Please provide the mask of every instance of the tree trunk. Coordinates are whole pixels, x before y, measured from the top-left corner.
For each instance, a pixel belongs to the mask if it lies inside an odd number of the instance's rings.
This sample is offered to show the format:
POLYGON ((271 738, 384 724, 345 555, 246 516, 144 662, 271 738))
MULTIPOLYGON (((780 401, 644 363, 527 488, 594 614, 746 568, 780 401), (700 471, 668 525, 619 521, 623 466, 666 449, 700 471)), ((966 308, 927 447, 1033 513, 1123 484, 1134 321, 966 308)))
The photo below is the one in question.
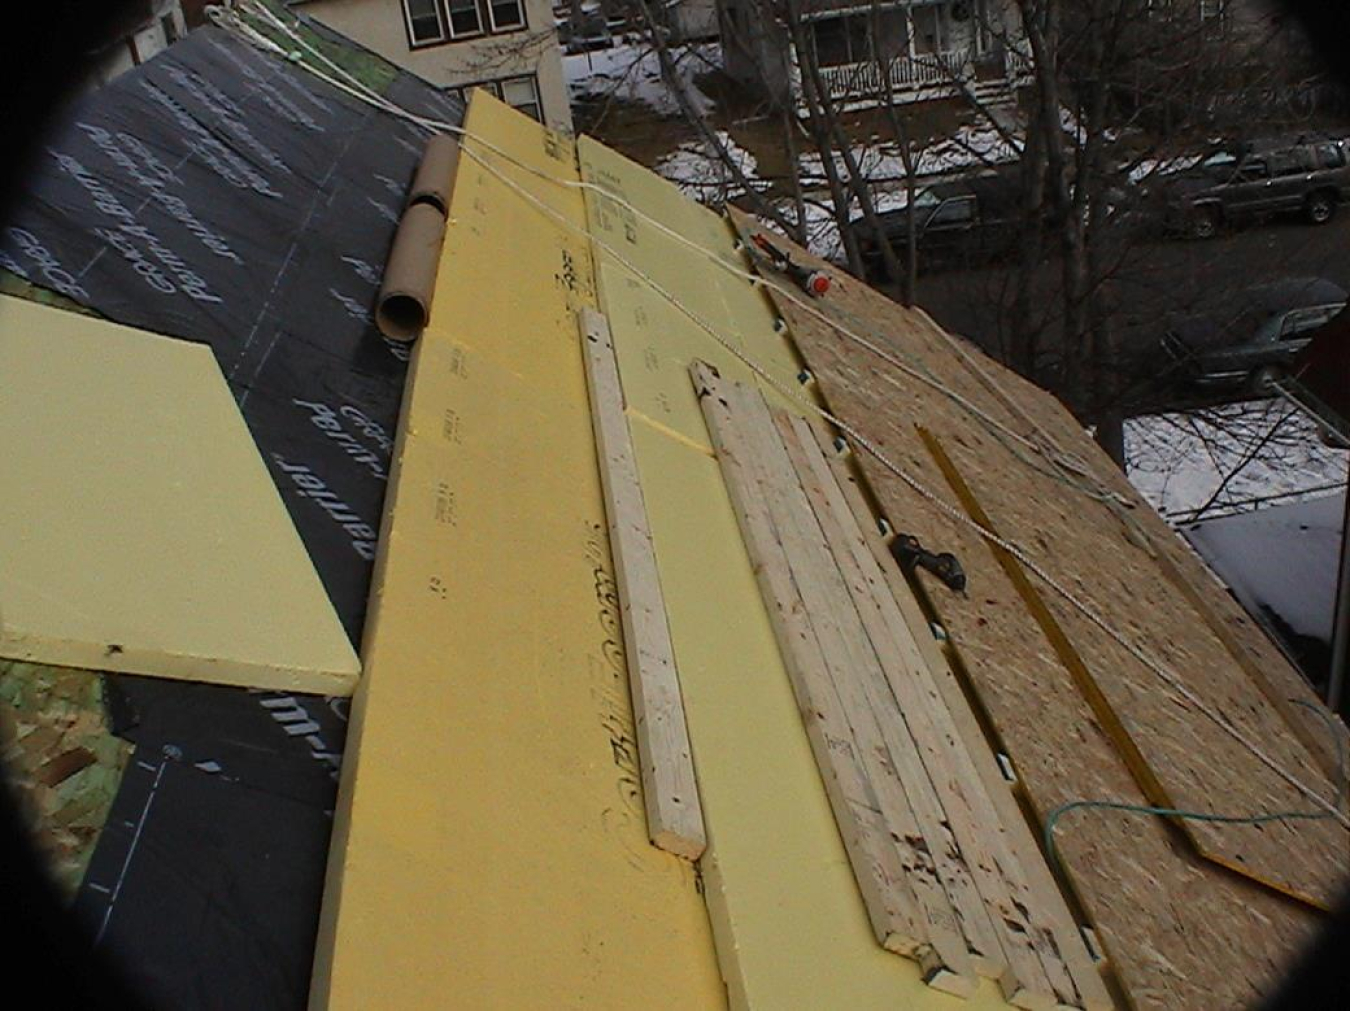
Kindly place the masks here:
MULTIPOLYGON (((914 212, 917 187, 915 175, 916 159, 908 127, 896 110, 893 81, 890 73, 892 61, 888 53, 883 51, 878 40, 880 33, 880 0, 873 0, 870 12, 873 41, 873 56, 876 61, 883 90, 882 96, 886 118, 899 151, 905 175, 906 206, 905 223, 905 252, 903 268, 899 278, 900 302, 906 306, 914 305, 917 282, 918 248, 917 218, 914 212)), ((878 238, 889 247, 889 239, 882 233, 878 238)))
POLYGON ((696 130, 708 151, 727 169, 739 190, 745 194, 753 212, 768 219, 785 232, 789 232, 791 227, 776 208, 753 186, 740 165, 694 106, 678 74, 678 69, 666 43, 661 26, 658 22, 648 0, 636 0, 660 66, 663 82, 674 96, 684 118, 696 130))
MULTIPOLYGON (((787 21, 798 63, 803 93, 810 116, 820 124, 821 132, 838 151, 848 173, 847 187, 859 203, 864 224, 876 237, 885 270, 890 276, 899 276, 899 266, 893 251, 885 238, 883 227, 876 213, 869 185, 861 170, 850 141, 842 127, 831 95, 820 74, 815 52, 802 18, 799 0, 786 0, 787 21)), ((857 242, 848 213, 851 203, 846 195, 842 205, 836 196, 836 217, 844 234, 846 248, 851 244, 856 248, 857 242)), ((863 265, 859 251, 855 272, 861 277, 863 265)))

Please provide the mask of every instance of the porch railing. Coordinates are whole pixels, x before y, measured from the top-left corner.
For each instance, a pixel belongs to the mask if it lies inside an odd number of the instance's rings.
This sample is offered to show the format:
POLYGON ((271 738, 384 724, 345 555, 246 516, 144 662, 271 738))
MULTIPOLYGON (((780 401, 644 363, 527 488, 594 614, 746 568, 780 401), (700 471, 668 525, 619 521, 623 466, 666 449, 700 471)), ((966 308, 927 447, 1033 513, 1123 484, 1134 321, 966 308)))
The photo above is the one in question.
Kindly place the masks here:
POLYGON ((1005 63, 1007 76, 1010 81, 1023 81, 1032 77, 1032 58, 1030 53, 1022 51, 1015 47, 1010 46, 1005 52, 1005 63))
MULTIPOLYGON (((973 74, 972 52, 968 47, 963 49, 914 57, 892 61, 885 69, 889 73, 891 88, 898 93, 952 84, 957 81, 968 80, 973 74)), ((851 64, 820 68, 822 81, 829 90, 832 97, 837 99, 882 97, 885 91, 882 74, 884 69, 875 61, 851 64)))

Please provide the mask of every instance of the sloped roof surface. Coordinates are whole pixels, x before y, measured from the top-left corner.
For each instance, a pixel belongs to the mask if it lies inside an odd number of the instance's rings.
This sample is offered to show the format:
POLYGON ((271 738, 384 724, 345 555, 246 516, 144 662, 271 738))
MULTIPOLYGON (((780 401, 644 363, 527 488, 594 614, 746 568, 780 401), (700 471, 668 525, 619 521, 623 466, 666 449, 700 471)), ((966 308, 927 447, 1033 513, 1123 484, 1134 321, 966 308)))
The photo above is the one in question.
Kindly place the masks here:
MULTIPOLYGON (((369 315, 402 200, 425 139, 417 130, 209 27, 73 105, 55 126, 0 237, 0 266, 36 284, 52 288, 116 321, 211 346, 349 636, 358 639, 407 357, 377 336, 369 315)), ((336 779, 346 728, 345 702, 110 676, 106 683, 114 731, 137 745, 76 903, 104 950, 135 972, 137 989, 159 1007, 299 1008, 305 1001, 336 779)), ((397 75, 388 95, 416 112, 458 122, 460 107, 410 75, 397 75)))
MULTIPOLYGON (((368 316, 406 188, 426 137, 418 129, 330 89, 304 71, 259 53, 215 28, 199 29, 154 60, 73 106, 54 130, 0 243, 0 265, 37 284, 54 288, 116 321, 211 345, 350 635, 358 636, 407 354, 383 342, 368 316)), ((407 74, 392 83, 390 97, 415 111, 459 121, 459 106, 407 74)))

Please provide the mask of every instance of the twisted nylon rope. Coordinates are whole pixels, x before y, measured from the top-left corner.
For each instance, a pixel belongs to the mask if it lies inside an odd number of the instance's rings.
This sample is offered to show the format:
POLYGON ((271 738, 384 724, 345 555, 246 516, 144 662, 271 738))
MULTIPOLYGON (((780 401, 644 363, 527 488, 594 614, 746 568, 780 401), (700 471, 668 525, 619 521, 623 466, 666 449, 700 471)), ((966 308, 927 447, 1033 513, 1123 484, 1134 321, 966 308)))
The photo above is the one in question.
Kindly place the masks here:
MULTIPOLYGON (((1135 658, 1179 696, 1221 728, 1275 774, 1341 824, 1350 827, 1350 818, 1288 771, 1221 714, 1213 711, 1177 677, 1117 630, 1090 605, 1060 583, 1018 545, 999 536, 941 498, 896 463, 861 432, 797 390, 777 379, 755 360, 723 337, 713 326, 588 228, 578 225, 529 192, 467 143, 462 150, 496 179, 550 219, 598 246, 780 394, 831 424, 939 511, 1003 550, 1135 658)), ((450 132, 490 151, 521 170, 556 185, 593 192, 626 208, 662 233, 695 250, 735 275, 770 288, 797 304, 814 317, 907 374, 938 389, 973 412, 985 413, 959 394, 911 367, 865 338, 839 325, 779 283, 733 265, 602 187, 583 181, 562 180, 526 164, 487 140, 472 134, 461 126, 413 114, 376 94, 306 41, 270 11, 248 0, 239 0, 229 8, 210 11, 216 23, 237 32, 254 45, 287 58, 347 94, 430 131, 450 132), (236 5, 267 21, 356 85, 355 89, 301 60, 242 20, 233 9, 236 5)), ((1025 437, 990 419, 1011 436, 1025 442, 1025 437)))

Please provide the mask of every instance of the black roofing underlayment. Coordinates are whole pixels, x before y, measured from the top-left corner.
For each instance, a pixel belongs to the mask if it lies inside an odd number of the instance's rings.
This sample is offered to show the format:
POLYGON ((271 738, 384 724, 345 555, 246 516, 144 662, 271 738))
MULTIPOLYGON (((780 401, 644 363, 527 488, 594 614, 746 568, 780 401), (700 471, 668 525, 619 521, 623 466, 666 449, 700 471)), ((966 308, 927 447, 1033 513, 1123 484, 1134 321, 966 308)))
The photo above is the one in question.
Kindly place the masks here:
MULTIPOLYGON (((121 322, 211 346, 344 625, 358 646, 407 355, 382 339, 370 322, 374 297, 407 186, 426 138, 418 130, 212 28, 197 30, 162 55, 77 103, 55 128, 0 241, 0 266, 121 322)), ((138 745, 76 903, 104 948, 125 966, 150 1002, 171 1009, 291 1009, 304 1007, 346 718, 345 702, 124 676, 108 678, 115 731, 138 745)), ((387 97, 422 114, 460 122, 459 105, 410 75, 399 76, 387 97)))

